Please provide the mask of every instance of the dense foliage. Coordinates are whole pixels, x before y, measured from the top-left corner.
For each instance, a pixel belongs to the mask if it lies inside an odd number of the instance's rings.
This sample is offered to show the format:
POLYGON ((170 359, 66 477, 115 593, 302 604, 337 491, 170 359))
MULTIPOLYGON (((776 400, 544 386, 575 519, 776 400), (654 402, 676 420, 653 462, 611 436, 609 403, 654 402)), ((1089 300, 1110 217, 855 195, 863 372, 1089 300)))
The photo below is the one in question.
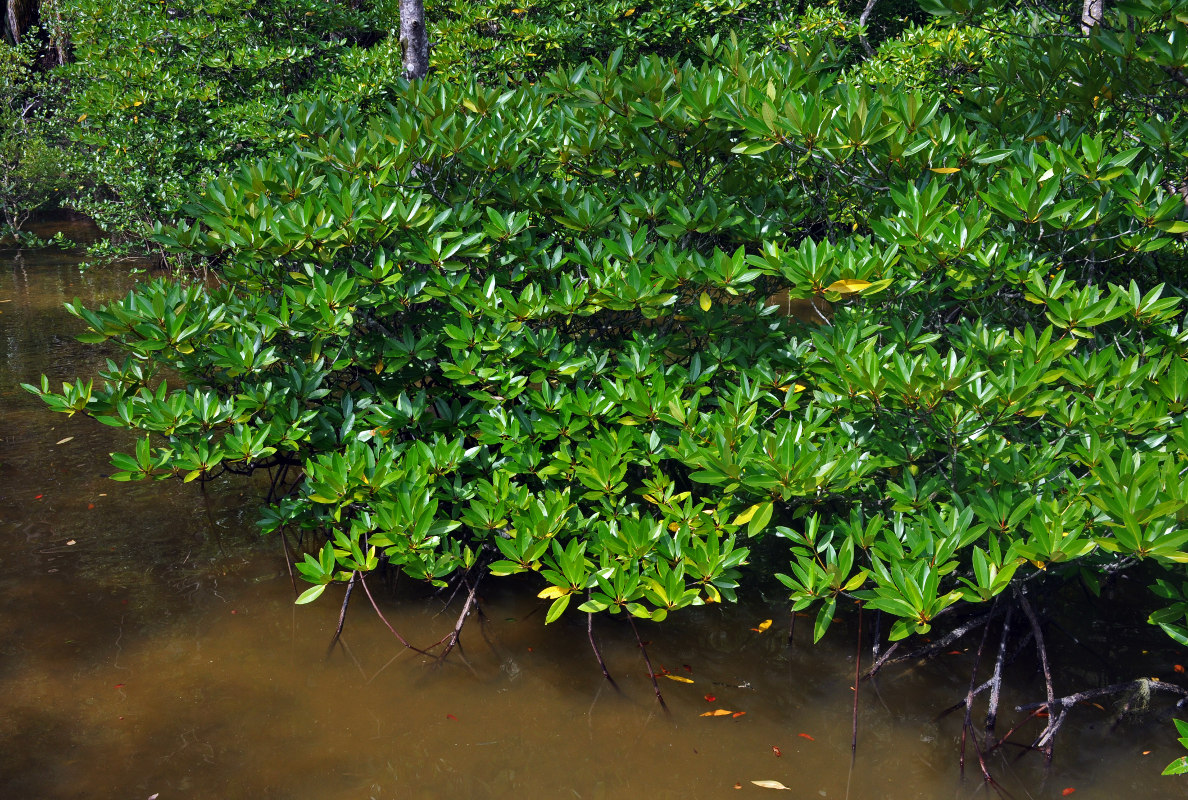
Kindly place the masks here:
MULTIPOLYGON (((282 491, 263 512, 264 531, 304 530, 317 545, 298 565, 312 601, 326 586, 387 565, 432 583, 535 572, 552 621, 571 607, 657 619, 686 606, 734 599, 744 580, 783 582, 797 611, 814 607, 819 638, 846 597, 892 617, 891 639, 927 632, 938 617, 961 609, 1037 601, 1070 581, 1098 584, 1135 564, 1155 577, 1151 621, 1188 645, 1188 533, 1184 532, 1188 336, 1180 307, 1186 262, 1185 16, 1176 6, 1144 0, 1119 7, 1089 36, 1027 8, 979 18, 980 9, 924 5, 947 18, 888 40, 867 60, 852 45, 857 31, 835 10, 754 25, 747 37, 704 40, 695 58, 655 7, 591 4, 591 29, 550 24, 567 6, 497 12, 467 4, 441 10, 440 76, 413 85, 372 72, 383 44, 341 56, 338 73, 271 127, 279 106, 202 113, 203 72, 112 112, 134 127, 148 113, 189 114, 176 140, 204 163, 236 148, 284 149, 205 185, 155 241, 217 265, 217 286, 158 278, 103 309, 69 308, 88 325, 87 341, 116 343, 125 354, 93 381, 31 388, 52 407, 144 433, 133 453, 113 455, 118 480, 176 477, 193 481, 269 468, 282 491), (535 72, 508 39, 535 20, 534 49, 555 54, 535 72), (530 69, 522 81, 499 72, 530 69)), ((239 70, 283 88, 327 69, 317 48, 295 44, 296 54, 250 48, 202 56, 210 74, 239 70)), ((98 154, 138 137, 105 119, 94 135, 98 154)), ((679 7, 689 21, 720 7, 702 3, 679 7)), ((161 41, 174 48, 186 37, 161 21, 161 41)), ((153 139, 162 160, 181 152, 153 139)))

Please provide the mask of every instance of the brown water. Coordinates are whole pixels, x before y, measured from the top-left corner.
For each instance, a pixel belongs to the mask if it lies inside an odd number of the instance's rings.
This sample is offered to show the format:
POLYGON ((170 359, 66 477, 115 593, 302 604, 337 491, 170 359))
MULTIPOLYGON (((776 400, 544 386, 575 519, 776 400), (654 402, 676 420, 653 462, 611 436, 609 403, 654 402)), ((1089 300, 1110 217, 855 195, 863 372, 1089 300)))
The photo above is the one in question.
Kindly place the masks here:
MULTIPOLYGON (((466 654, 439 667, 397 645, 357 591, 340 650, 325 658, 341 594, 297 608, 278 542, 259 540, 252 526, 256 496, 249 485, 226 483, 207 490, 172 483, 120 484, 105 480, 108 451, 128 446, 129 433, 49 413, 17 383, 93 374, 103 354, 72 339, 80 326, 60 306, 77 296, 91 303, 124 292, 134 281, 126 267, 80 271, 69 253, 0 253, 0 798, 708 798, 770 795, 750 780, 779 780, 801 798, 964 798, 995 796, 972 769, 963 780, 958 769, 959 716, 935 717, 965 694, 971 657, 968 652, 886 671, 875 684, 862 684, 858 757, 850 758, 853 627, 812 648, 803 624, 791 651, 779 629, 787 611, 778 603, 680 613, 662 626, 640 626, 655 663, 694 682, 661 681, 671 713, 659 711, 629 628, 601 618, 596 629, 621 693, 602 681, 577 614, 545 628, 541 602, 528 591, 491 582, 483 597, 484 623, 473 619, 463 633, 466 654), (766 634, 749 630, 766 616, 778 619, 766 634), (712 707, 747 713, 703 719, 712 707)), ((1053 767, 1008 747, 991 757, 991 767, 1011 796, 1052 798, 1073 787, 1077 798, 1185 797, 1186 784, 1158 774, 1177 753, 1167 719, 1128 720, 1112 730, 1108 710, 1084 709, 1062 732, 1053 767)), ((378 597, 396 628, 425 645, 450 630, 459 600, 395 598, 376 583, 378 597)), ((1143 653, 1143 639, 1118 643, 1139 673, 1164 676, 1176 654, 1143 653)), ((1009 702, 1038 700, 1043 690, 1023 673, 1009 702)), ((1078 679, 1094 682, 1091 664, 1078 679)))

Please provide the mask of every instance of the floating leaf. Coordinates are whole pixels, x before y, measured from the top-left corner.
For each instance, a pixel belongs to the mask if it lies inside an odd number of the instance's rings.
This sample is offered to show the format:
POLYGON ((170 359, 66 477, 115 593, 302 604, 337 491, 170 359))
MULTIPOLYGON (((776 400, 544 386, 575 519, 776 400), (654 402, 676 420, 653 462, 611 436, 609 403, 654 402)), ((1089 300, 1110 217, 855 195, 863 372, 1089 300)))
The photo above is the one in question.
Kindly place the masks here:
POLYGON ((714 717, 732 715, 734 712, 724 709, 716 709, 714 710, 700 714, 701 717, 714 717))
POLYGON ((708 312, 712 305, 712 300, 707 292, 702 292, 699 298, 699 304, 702 310, 708 312))
POLYGON ((771 780, 752 780, 751 783, 762 788, 781 790, 791 790, 790 788, 777 781, 771 780))
POLYGON ((874 284, 870 282, 858 279, 842 279, 835 282, 824 288, 828 292, 834 292, 845 295, 859 293, 874 284))
POLYGON ((731 717, 736 719, 746 714, 748 712, 742 711, 738 711, 740 712, 734 712, 731 717))
POLYGON ((775 756, 780 757, 782 756, 782 753, 779 747, 773 745, 772 750, 775 756))
POLYGON ((569 591, 557 586, 549 586, 538 593, 537 598, 554 600, 570 593, 569 591))
POLYGON ((691 679, 683 676, 681 676, 671 674, 665 674, 664 677, 674 681, 691 684, 695 682, 691 679))
POLYGON ((69 442, 75 438, 72 436, 68 436, 56 442, 56 445, 62 445, 69 442))
POLYGON ((77 544, 76 540, 72 539, 71 539, 66 542, 66 545, 71 546, 77 544))
POLYGON ((806 739, 810 741, 815 741, 814 737, 804 732, 798 734, 799 737, 806 739))
POLYGON ((960 168, 954 167, 940 167, 936 168, 930 168, 930 172, 931 171, 938 174, 952 174, 960 171, 960 168))
POLYGON ((1061 795, 1064 796, 1068 796, 1072 794, 1076 791, 1075 787, 1067 787, 1062 790, 1061 795))
POLYGON ((772 626, 773 620, 767 619, 759 623, 757 627, 750 629, 758 633, 762 633, 766 631, 772 626))
POLYGON ((716 701, 716 696, 707 694, 707 695, 703 696, 706 701, 711 703, 716 701))
POLYGON ((446 718, 455 721, 459 720, 458 719, 455 715, 448 713, 447 712, 446 717, 446 718))

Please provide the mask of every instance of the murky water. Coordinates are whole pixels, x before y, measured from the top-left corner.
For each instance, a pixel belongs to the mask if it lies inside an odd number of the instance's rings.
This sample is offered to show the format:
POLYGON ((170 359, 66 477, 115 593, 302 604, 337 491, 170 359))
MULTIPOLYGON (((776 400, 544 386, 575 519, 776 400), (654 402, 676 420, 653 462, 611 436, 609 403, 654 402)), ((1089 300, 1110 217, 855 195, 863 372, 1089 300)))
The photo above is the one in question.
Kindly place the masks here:
MULTIPOLYGON (((995 796, 972 768, 963 780, 958 770, 959 715, 936 716, 965 694, 971 653, 891 669, 861 691, 858 758, 850 758, 853 627, 812 648, 802 624, 795 649, 786 648, 779 603, 681 613, 661 626, 640 626, 655 664, 694 682, 661 681, 671 713, 659 711, 629 627, 600 618, 596 630, 620 692, 605 683, 590 652, 582 617, 573 615, 545 629, 543 606, 528 590, 491 581, 483 595, 483 621, 472 620, 463 633, 464 653, 440 666, 399 647, 357 591, 340 649, 325 657, 341 594, 297 608, 278 542, 259 540, 251 523, 257 496, 250 485, 116 484, 105 479, 108 451, 126 446, 129 433, 51 414, 16 385, 45 373, 55 380, 94 373, 104 354, 74 341, 80 325, 60 309, 75 296, 91 303, 124 292, 135 280, 124 267, 80 271, 69 253, 0 253, 0 798, 696 798, 765 796, 752 780, 780 781, 801 798, 958 798, 995 796), (765 616, 778 619, 766 634, 750 630, 765 616), (746 714, 701 718, 716 707, 746 714)), ((1104 711, 1088 707, 1066 726, 1050 772, 1039 757, 1006 747, 990 757, 990 767, 1013 797, 1135 797, 1184 797, 1188 786, 1158 773, 1177 754, 1167 719, 1127 720, 1114 729, 1108 704, 1104 711)), ((393 594, 377 583, 372 588, 394 626, 417 644, 434 642, 451 628, 461 600, 393 594)), ((1166 677, 1174 654, 1144 653, 1138 639, 1126 644, 1133 668, 1166 677)), ((1043 692, 1028 673, 1014 676, 1012 703, 1039 699, 1043 692)), ((1079 678, 1105 681, 1089 664, 1079 678)), ((1067 660, 1087 660, 1070 644, 1067 660)))

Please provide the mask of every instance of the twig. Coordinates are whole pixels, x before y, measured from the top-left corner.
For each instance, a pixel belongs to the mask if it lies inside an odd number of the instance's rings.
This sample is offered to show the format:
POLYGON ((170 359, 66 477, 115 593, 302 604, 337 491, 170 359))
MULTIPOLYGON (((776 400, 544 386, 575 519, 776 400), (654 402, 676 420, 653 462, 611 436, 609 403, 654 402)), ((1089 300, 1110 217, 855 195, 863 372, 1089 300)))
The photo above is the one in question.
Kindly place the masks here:
POLYGON ((369 590, 364 577, 360 575, 360 582, 373 608, 381 620, 397 640, 405 647, 415 651, 424 655, 431 655, 431 654, 417 647, 412 645, 398 632, 393 627, 381 611, 369 590))
POLYGON ((359 573, 353 571, 349 580, 342 605, 335 633, 327 649, 326 657, 328 658, 334 648, 339 642, 343 629, 351 595, 359 573))
POLYGON ((667 706, 660 690, 653 667, 644 644, 639 634, 633 618, 628 615, 628 619, 638 644, 654 689, 655 695, 661 707, 667 712, 667 706))

